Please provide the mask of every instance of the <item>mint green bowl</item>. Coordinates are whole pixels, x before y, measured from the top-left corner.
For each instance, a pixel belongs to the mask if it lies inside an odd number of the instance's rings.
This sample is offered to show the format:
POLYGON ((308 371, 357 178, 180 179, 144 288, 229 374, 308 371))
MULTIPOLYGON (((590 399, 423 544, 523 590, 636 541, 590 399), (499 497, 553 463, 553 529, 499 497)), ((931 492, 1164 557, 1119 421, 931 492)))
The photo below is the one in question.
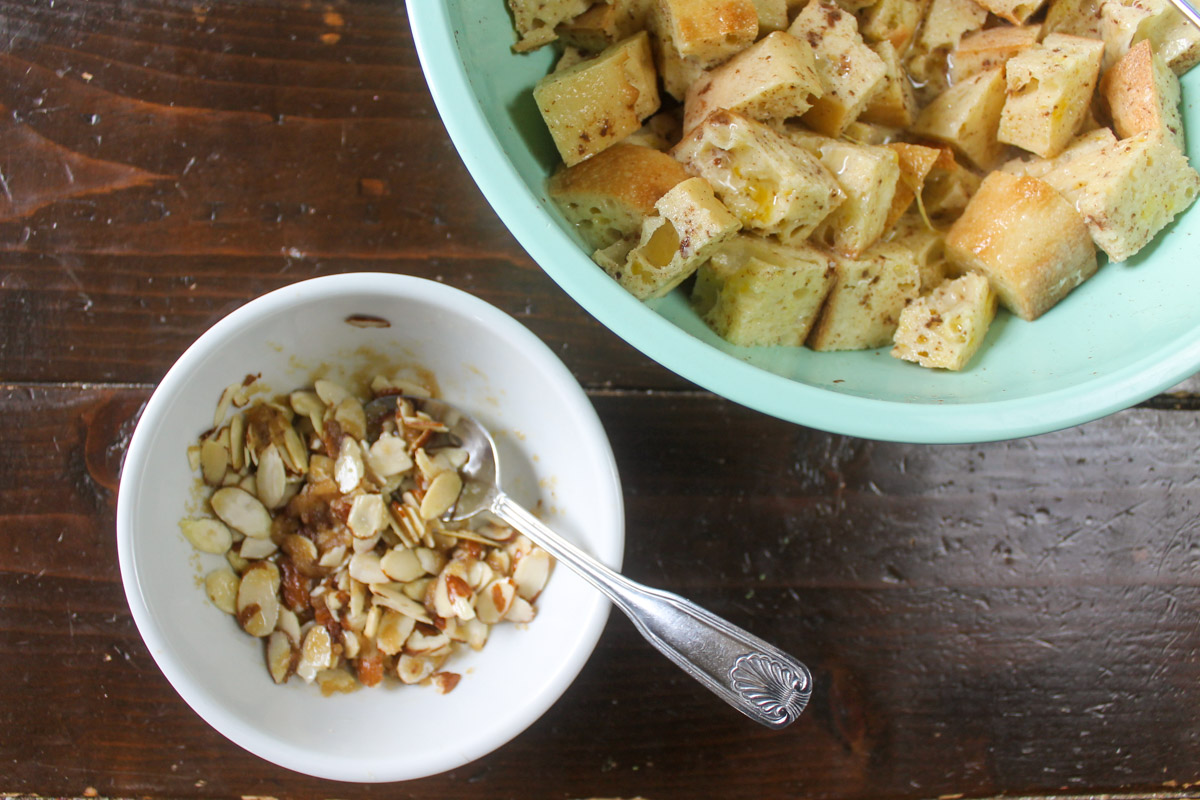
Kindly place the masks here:
MULTIPOLYGON (((518 241, 559 286, 609 329, 663 366, 718 395, 779 418, 826 431, 873 439, 925 443, 962 443, 1028 436, 1087 422, 1139 402, 1200 371, 1200 213, 1193 206, 1134 259, 1122 264, 1103 264, 1096 275, 1038 321, 1030 324, 1001 311, 970 368, 960 373, 935 372, 892 358, 885 349, 848 353, 817 353, 801 348, 746 348, 729 345, 711 333, 678 291, 659 301, 644 304, 632 298, 589 259, 580 241, 547 196, 543 184, 559 159, 532 99, 531 88, 553 66, 551 47, 524 56, 511 53, 512 25, 504 0, 408 0, 409 21, 426 77, 447 130, 482 192, 518 241)), ((1185 127, 1200 132, 1200 114, 1191 103, 1200 91, 1198 68, 1183 79, 1185 127)), ((1197 160, 1196 133, 1188 150, 1193 163, 1197 160)))

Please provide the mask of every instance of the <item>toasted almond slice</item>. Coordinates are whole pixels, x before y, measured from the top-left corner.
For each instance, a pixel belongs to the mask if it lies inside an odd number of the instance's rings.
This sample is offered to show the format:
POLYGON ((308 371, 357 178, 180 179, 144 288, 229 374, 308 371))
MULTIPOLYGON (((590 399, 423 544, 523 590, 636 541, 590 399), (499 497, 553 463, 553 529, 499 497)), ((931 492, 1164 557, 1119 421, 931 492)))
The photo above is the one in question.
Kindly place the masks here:
POLYGON ((425 572, 432 575, 436 575, 440 573, 446 564, 446 558, 442 553, 427 547, 418 547, 413 550, 425 572))
POLYGON ((220 555, 226 552, 231 547, 233 538, 231 532, 227 526, 220 521, 208 518, 180 520, 179 526, 182 532, 195 549, 202 552, 220 555))
POLYGON ((292 611, 285 606, 281 606, 276 626, 276 630, 284 633, 290 637, 293 645, 298 646, 301 641, 301 628, 298 616, 292 611))
POLYGON ((307 474, 309 467, 308 450, 295 428, 289 425, 283 429, 283 437, 284 453, 286 454, 290 469, 296 474, 307 474))
POLYGON ((434 672, 431 676, 432 685, 439 694, 447 694, 455 688, 460 681, 462 676, 458 673, 444 671, 434 672))
POLYGON ((266 659, 269 673, 276 684, 283 684, 290 675, 295 661, 295 653, 292 642, 284 632, 277 630, 271 633, 267 640, 266 651, 266 659))
POLYGON ((461 627, 465 634, 465 640, 469 647, 477 651, 481 650, 485 645, 490 633, 490 625, 484 622, 477 617, 477 618, 462 623, 461 627))
POLYGON ((478 619, 487 624, 495 624, 505 617, 517 596, 517 586, 510 578, 501 578, 494 581, 480 591, 477 597, 475 609, 478 619))
POLYGON ((462 489, 462 481, 457 472, 451 471, 440 472, 434 479, 429 486, 421 503, 420 510, 421 517, 426 520, 434 519, 443 515, 454 505, 462 489))
POLYGON ((348 569, 350 577, 365 584, 380 584, 389 582, 389 579, 380 566, 380 558, 373 550, 357 553, 350 559, 348 569))
POLYGON ((334 477, 342 494, 349 494, 359 485, 365 473, 361 449, 355 440, 348 438, 343 438, 334 466, 334 477))
POLYGON ((259 500, 240 488, 234 487, 225 487, 215 491, 209 502, 214 512, 229 526, 250 537, 265 538, 269 536, 272 521, 270 514, 259 500))
POLYGON ((256 487, 258 498, 267 509, 272 510, 280 507, 286 488, 286 472, 283 460, 275 443, 270 443, 259 456, 259 463, 256 475, 256 487))
POLYGON ((410 685, 419 683, 429 677, 435 669, 435 664, 430 659, 404 654, 398 659, 397 668, 397 675, 402 682, 410 685))
POLYGON ((451 561, 438 576, 434 589, 434 605, 436 613, 443 618, 456 618, 466 621, 475 617, 475 611, 473 607, 474 593, 466 579, 466 571, 460 562, 451 561))
POLYGON ((450 646, 450 638, 442 632, 426 633, 415 629, 410 635, 405 645, 405 652, 411 655, 434 655, 450 646))
POLYGON ((414 618, 391 609, 383 611, 376 637, 376 643, 380 651, 387 655, 394 655, 401 652, 406 641, 414 629, 416 622, 414 618))
POLYGON ((418 602, 422 602, 427 595, 429 587, 436 578, 428 575, 408 582, 403 585, 402 591, 408 597, 418 602))
POLYGON ((217 438, 206 439, 201 445, 200 454, 200 460, 202 476, 205 483, 211 486, 219 486, 225 477, 229 464, 229 451, 217 438))
POLYGON ((319 566, 328 569, 335 569, 341 566, 346 559, 347 551, 345 545, 338 545, 331 548, 322 555, 317 562, 319 566))
POLYGON ((373 584, 370 588, 375 606, 390 609, 411 617, 417 621, 432 624, 432 620, 421 603, 404 594, 402 590, 388 584, 373 584))
POLYGON ((507 620, 516 623, 526 623, 532 621, 535 616, 535 611, 532 605, 528 601, 518 595, 514 599, 508 611, 504 617, 507 620))
POLYGON ((239 555, 244 559, 251 561, 267 558, 272 555, 278 550, 278 546, 269 538, 263 539, 250 537, 246 537, 241 543, 238 549, 239 555))
POLYGON ((358 399, 352 396, 348 396, 337 403, 333 410, 333 418, 339 425, 344 433, 351 436, 357 440, 363 439, 366 435, 366 419, 362 404, 358 399))
POLYGON ((516 562, 513 572, 513 578, 517 586, 519 595, 526 600, 533 600, 544 588, 549 576, 552 565, 552 559, 547 552, 539 548, 535 548, 516 562))
POLYGON ((344 399, 351 396, 350 392, 340 384, 334 381, 326 379, 319 379, 314 382, 314 391, 320 399, 326 406, 334 407, 344 399))
POLYGON ((355 497, 352 502, 349 514, 347 518, 347 524, 353 536, 359 539, 367 539, 373 537, 382 530, 385 523, 386 507, 382 497, 377 494, 363 494, 355 497))
POLYGON ((230 433, 229 451, 230 455, 230 463, 233 469, 239 471, 243 469, 246 463, 245 454, 245 416, 239 412, 230 419, 229 429, 230 433))
POLYGON ((270 634, 276 627, 280 605, 276 594, 278 589, 278 573, 276 569, 273 582, 270 569, 265 568, 266 562, 257 562, 252 568, 248 569, 243 576, 238 588, 236 604, 237 617, 244 630, 253 636, 264 637, 270 634))
POLYGON ((233 401, 236 393, 243 387, 240 381, 229 385, 223 389, 214 413, 213 426, 215 428, 220 426, 224 420, 233 401))
POLYGON ((205 579, 206 594, 215 607, 228 614, 234 614, 238 611, 236 603, 239 585, 239 579, 230 567, 222 567, 209 572, 205 579))
POLYGON ((298 390, 289 394, 289 404, 296 414, 313 419, 314 417, 318 419, 325 413, 326 405, 314 391, 298 390))
POLYGON ((312 625, 305 634, 295 672, 307 683, 312 683, 318 672, 332 666, 332 640, 326 628, 320 625, 312 625))
POLYGON ((398 546, 391 549, 381 557, 381 567, 391 580, 404 583, 414 580, 426 574, 425 570, 414 551, 405 547, 398 546))
POLYGON ((407 449, 407 444, 403 438, 389 433, 384 433, 370 446, 369 455, 371 467, 380 477, 388 477, 410 471, 414 463, 407 449))
POLYGON ((336 693, 348 694, 356 691, 361 687, 354 675, 342 668, 320 670, 316 675, 315 681, 324 697, 329 697, 336 693))
POLYGON ((511 556, 504 549, 493 549, 486 554, 485 561, 496 575, 506 575, 510 573, 512 564, 511 556))

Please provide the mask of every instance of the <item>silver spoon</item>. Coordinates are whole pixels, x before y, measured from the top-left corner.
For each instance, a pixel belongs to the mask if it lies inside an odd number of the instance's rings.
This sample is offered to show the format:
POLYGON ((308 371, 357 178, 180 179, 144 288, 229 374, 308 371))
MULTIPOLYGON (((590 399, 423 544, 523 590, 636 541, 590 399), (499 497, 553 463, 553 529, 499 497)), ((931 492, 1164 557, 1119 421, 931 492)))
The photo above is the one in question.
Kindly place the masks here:
MULTIPOLYGON (((486 511, 505 521, 601 591, 628 616, 644 637, 677 665, 733 707, 767 727, 782 730, 799 716, 811 696, 812 680, 808 668, 788 654, 677 595, 640 585, 611 570, 551 530, 502 490, 495 444, 487 430, 472 416, 441 400, 404 397, 413 407, 444 423, 450 431, 446 445, 460 446, 470 455, 461 472, 465 485, 454 507, 442 518, 448 521, 463 521, 486 511)), ((385 396, 367 403, 368 440, 376 439, 383 419, 394 413, 399 396, 385 396)), ((434 441, 425 448, 432 450, 442 443, 434 441)))

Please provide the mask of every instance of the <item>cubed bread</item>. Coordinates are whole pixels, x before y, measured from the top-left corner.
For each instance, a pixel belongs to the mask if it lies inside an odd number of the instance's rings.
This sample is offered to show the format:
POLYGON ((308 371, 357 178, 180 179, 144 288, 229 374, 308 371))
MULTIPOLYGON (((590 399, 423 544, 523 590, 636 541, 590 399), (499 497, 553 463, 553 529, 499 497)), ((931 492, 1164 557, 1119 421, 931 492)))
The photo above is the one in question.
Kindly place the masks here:
POLYGON ((925 295, 941 284, 948 274, 948 265, 945 258, 945 236, 943 232, 930 226, 917 214, 906 214, 900 217, 885 236, 884 240, 901 246, 911 251, 918 266, 920 277, 919 295, 925 295))
POLYGON ((1050 159, 1044 159, 1033 157, 1023 157, 1010 160, 1000 167, 1003 171, 1038 178, 1042 178, 1049 172, 1068 163, 1073 159, 1091 153, 1101 153, 1107 147, 1119 141, 1109 128, 1098 128, 1079 135, 1057 157, 1050 159))
POLYGON ((1179 81, 1160 56, 1155 54, 1149 40, 1143 40, 1130 49, 1103 77, 1100 88, 1112 118, 1115 131, 1122 139, 1144 132, 1160 131, 1181 150, 1185 152, 1184 131, 1179 108, 1181 96, 1179 81))
POLYGON ((657 0, 658 32, 664 38, 669 38, 678 54, 694 61, 704 68, 715 66, 752 44, 757 37, 759 28, 758 12, 754 0, 657 0))
POLYGON ((665 193, 655 205, 659 214, 645 219, 638 243, 630 251, 620 271, 608 273, 638 299, 644 300, 663 296, 689 276, 727 240, 737 233, 741 225, 716 197, 708 183, 701 178, 690 178, 665 193))
POLYGON ((912 43, 921 23, 926 3, 915 0, 875 0, 874 3, 857 13, 859 31, 864 40, 870 44, 888 40, 898 53, 905 53, 912 43))
POLYGON ((959 163, 950 147, 943 147, 928 174, 921 192, 922 204, 927 215, 934 219, 945 220, 956 218, 965 208, 970 199, 977 190, 981 181, 980 177, 959 163))
POLYGON ((609 148, 582 162, 560 170, 547 183, 548 194, 591 249, 602 249, 623 238, 638 235, 645 219, 655 213, 655 203, 669 190, 691 176, 679 162, 666 153, 640 146, 622 143, 609 148))
POLYGON ((920 280, 919 270, 911 250, 893 243, 878 243, 856 259, 833 255, 835 273, 834 284, 806 343, 813 350, 830 351, 871 349, 891 344, 901 312, 907 303, 918 296, 920 280))
POLYGON ((1105 0, 1050 0, 1045 18, 1042 24, 1042 34, 1059 33, 1102 39, 1100 6, 1105 0))
POLYGON ((676 100, 683 102, 689 87, 704 74, 705 69, 698 61, 683 56, 676 49, 670 37, 660 33, 654 22, 660 15, 651 14, 652 30, 655 34, 652 38, 652 49, 656 67, 663 91, 676 100))
POLYGON ((848 125, 841 137, 849 141, 864 144, 885 144, 896 141, 903 135, 903 131, 899 128, 856 120, 848 125))
POLYGON ((1003 65, 1011 58, 1037 44, 1040 28, 1036 25, 1016 26, 1002 26, 976 31, 963 36, 951 57, 950 75, 954 82, 959 82, 975 74, 1003 65))
POLYGON ((918 40, 923 50, 929 52, 942 49, 948 52, 956 47, 964 35, 982 28, 987 18, 987 9, 973 0, 931 0, 925 14, 925 18, 918 40))
POLYGON ((507 0, 514 19, 514 26, 518 35, 518 42, 512 46, 514 51, 525 52, 538 48, 555 40, 557 26, 561 23, 574 18, 586 11, 594 0, 507 0))
POLYGON ((533 91, 534 98, 564 163, 571 166, 605 149, 641 127, 642 121, 658 110, 660 103, 648 34, 643 31, 607 49, 596 57, 551 73, 539 81, 533 91))
POLYGON ((648 118, 640 129, 624 139, 620 144, 634 144, 666 152, 678 142, 682 133, 681 119, 682 115, 682 109, 676 107, 668 111, 662 111, 648 118))
POLYGON ((915 362, 924 367, 957 371, 963 369, 973 357, 983 342, 997 310, 997 297, 987 278, 973 272, 944 282, 927 295, 910 302, 901 313, 891 356, 915 362))
POLYGON ((754 0, 759 22, 759 36, 763 36, 773 31, 781 31, 786 30, 789 24, 787 0, 754 0))
POLYGON ((556 32, 560 41, 567 45, 592 53, 599 52, 645 28, 649 12, 655 0, 601 0, 576 17, 560 24, 556 32))
POLYGON ((1057 165, 1043 176, 1043 180, 1059 191, 1083 215, 1094 242, 1116 263, 1132 257, 1178 214, 1191 205, 1200 190, 1200 177, 1173 143, 1159 131, 1141 133, 1106 146, 1098 146, 1057 165))
POLYGON ((990 281, 1002 304, 1013 313, 1028 321, 1039 317, 1095 272, 1097 265, 1095 250, 1081 214, 1049 184, 1035 178, 996 171, 987 176, 963 213, 948 232, 945 242, 947 260, 960 272, 978 271, 990 281))
POLYGON ((846 199, 835 180, 812 153, 766 125, 738 113, 721 110, 711 115, 685 136, 672 152, 691 172, 707 179, 730 210, 748 230, 765 235, 778 234, 787 243, 802 241, 832 211, 846 199))
POLYGON ((926 179, 942 155, 942 151, 938 149, 910 143, 895 142, 887 145, 897 153, 900 174, 887 218, 884 226, 885 230, 890 229, 923 191, 926 179))
POLYGON ((824 219, 811 236, 813 240, 844 255, 857 257, 873 244, 884 232, 900 176, 899 157, 896 150, 887 146, 859 145, 844 141, 828 139, 820 147, 820 162, 833 174, 846 199, 824 219))
POLYGON ((804 343, 833 281, 833 270, 830 258, 819 250, 806 246, 790 247, 755 235, 739 234, 725 244, 698 271, 692 297, 693 307, 711 329, 730 343, 741 346, 799 346, 804 343))
POLYGON ((885 78, 860 115, 858 119, 864 122, 899 128, 906 128, 912 124, 917 114, 917 103, 914 91, 896 47, 888 40, 872 44, 871 48, 885 65, 885 78))
POLYGON ((1133 45, 1142 40, 1148 40, 1176 75, 1181 75, 1200 61, 1200 31, 1166 0, 1102 0, 1100 7, 1100 35, 1106 43, 1104 69, 1108 68, 1123 56, 1133 45))
POLYGON ((1015 25, 1022 25, 1036 12, 1041 8, 1046 0, 978 0, 979 4, 995 15, 1015 25))
POLYGON ((950 87, 922 110, 913 128, 914 133, 949 145, 976 167, 983 170, 991 169, 1004 155, 1006 147, 997 137, 1001 115, 1006 102, 1005 69, 995 68, 970 77, 950 87))
POLYGON ((879 56, 866 45, 858 31, 855 16, 826 0, 812 0, 798 15, 788 30, 791 35, 809 44, 815 53, 817 70, 825 90, 800 119, 813 130, 832 137, 838 137, 849 123, 856 119, 885 80, 886 68, 879 56))
POLYGON ((1046 36, 1041 44, 1026 49, 1008 60, 1006 67, 1007 94, 999 124, 998 139, 1046 158, 1059 154, 1075 135, 1087 114, 1098 79, 1105 46, 1102 41, 1053 32, 1046 36))
POLYGON ((714 69, 701 75, 688 89, 685 103, 684 130, 691 130, 711 113, 719 109, 735 111, 761 121, 781 120, 802 115, 824 91, 817 71, 811 46, 785 32, 777 31, 770 34, 714 69))

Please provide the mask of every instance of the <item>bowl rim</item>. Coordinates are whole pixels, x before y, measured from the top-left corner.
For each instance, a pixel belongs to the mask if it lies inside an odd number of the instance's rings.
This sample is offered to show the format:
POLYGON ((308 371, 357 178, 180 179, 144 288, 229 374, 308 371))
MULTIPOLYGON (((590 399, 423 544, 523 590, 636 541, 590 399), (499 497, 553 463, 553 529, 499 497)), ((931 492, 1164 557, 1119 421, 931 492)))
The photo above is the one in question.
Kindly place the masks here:
POLYGON ((783 420, 832 433, 877 440, 924 444, 978 443, 1031 436, 1080 425, 1134 405, 1179 383, 1200 369, 1200 336, 1181 347, 1161 347, 1108 374, 1095 376, 1074 385, 1026 397, 972 403, 902 402, 837 393, 771 373, 701 341, 639 303, 599 269, 580 269, 581 261, 592 262, 563 232, 542 222, 545 212, 538 197, 530 191, 499 144, 473 91, 460 57, 447 3, 406 0, 409 23, 426 81, 442 121, 464 164, 497 215, 532 258, 563 290, 608 329, 653 360, 691 382, 735 402, 783 420))
POLYGON ((134 622, 152 657, 173 688, 202 719, 231 741, 254 755, 291 770, 321 778, 353 782, 388 782, 417 779, 455 769, 496 750, 520 734, 548 710, 572 684, 595 649, 608 619, 611 603, 600 592, 578 618, 579 644, 562 662, 547 690, 518 708, 501 727, 472 747, 448 748, 441 758, 423 760, 419 765, 349 760, 283 744, 254 728, 247 727, 188 677, 188 668, 175 657, 150 609, 139 579, 139 566, 133 540, 136 527, 134 497, 146 479, 145 471, 156 428, 193 367, 207 357, 213 348, 264 316, 330 296, 384 292, 443 307, 451 307, 492 330, 502 330, 518 349, 532 354, 539 371, 566 390, 568 408, 584 427, 579 438, 590 440, 601 459, 596 470, 604 483, 595 490, 609 494, 614 522, 608 556, 600 559, 613 568, 620 570, 625 544, 623 492, 610 440, 582 387, 554 352, 518 320, 475 295, 439 282, 413 276, 385 273, 360 272, 326 276, 299 281, 254 298, 217 321, 186 349, 164 376, 142 409, 122 462, 115 518, 115 532, 123 587, 134 622))

